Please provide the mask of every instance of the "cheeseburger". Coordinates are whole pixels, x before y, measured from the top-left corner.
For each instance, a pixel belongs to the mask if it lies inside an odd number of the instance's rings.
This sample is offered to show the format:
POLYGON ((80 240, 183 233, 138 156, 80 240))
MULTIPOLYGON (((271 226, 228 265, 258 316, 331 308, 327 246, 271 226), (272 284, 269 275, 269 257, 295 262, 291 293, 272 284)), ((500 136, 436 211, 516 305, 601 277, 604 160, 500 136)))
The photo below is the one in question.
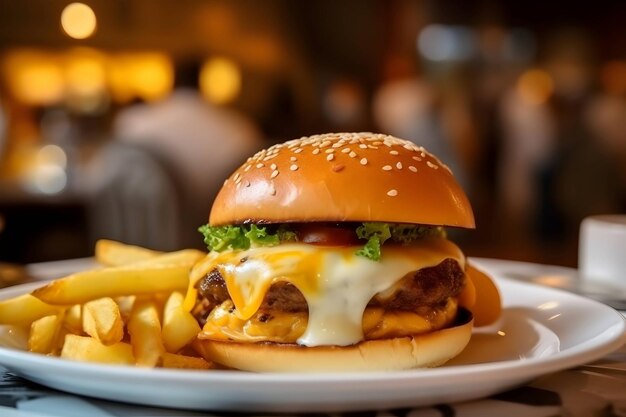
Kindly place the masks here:
POLYGON ((252 156, 226 180, 213 205, 208 224, 200 228, 210 252, 192 271, 186 305, 203 327, 194 346, 204 357, 229 368, 260 372, 375 371, 438 366, 460 353, 469 341, 474 323, 487 324, 498 317, 500 306, 497 290, 486 276, 469 267, 461 250, 446 237, 444 226, 474 228, 474 218, 468 199, 448 168, 422 147, 387 135, 368 133, 343 133, 311 136, 275 145, 252 156))

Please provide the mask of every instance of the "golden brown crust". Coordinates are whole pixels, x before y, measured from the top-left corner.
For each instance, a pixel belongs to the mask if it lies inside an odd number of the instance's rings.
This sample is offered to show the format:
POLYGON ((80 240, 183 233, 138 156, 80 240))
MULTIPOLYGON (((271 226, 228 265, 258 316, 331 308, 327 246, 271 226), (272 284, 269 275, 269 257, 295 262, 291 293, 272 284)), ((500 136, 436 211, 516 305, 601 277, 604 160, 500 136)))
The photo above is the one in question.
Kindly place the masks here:
POLYGON ((331 346, 307 347, 291 344, 265 343, 241 343, 224 341, 198 340, 194 341, 194 348, 205 358, 230 368, 256 372, 320 372, 389 371, 439 366, 456 356, 465 348, 471 337, 473 320, 468 313, 466 320, 456 326, 417 336, 365 341, 355 345, 345 347, 331 346))
POLYGON ((474 218, 468 199, 448 168, 435 157, 413 143, 385 135, 369 133, 344 133, 312 136, 273 146, 254 155, 227 179, 215 201, 209 219, 210 224, 215 226, 248 222, 357 221, 374 221, 442 225, 474 228, 474 218))

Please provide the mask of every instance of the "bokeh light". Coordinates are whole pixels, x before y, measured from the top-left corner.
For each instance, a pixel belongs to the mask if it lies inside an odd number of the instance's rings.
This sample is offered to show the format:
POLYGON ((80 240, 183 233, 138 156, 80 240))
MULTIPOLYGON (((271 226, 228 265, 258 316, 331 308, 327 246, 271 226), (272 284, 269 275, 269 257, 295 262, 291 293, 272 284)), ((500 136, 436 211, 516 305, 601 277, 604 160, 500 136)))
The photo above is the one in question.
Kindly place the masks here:
POLYGON ((551 96, 554 90, 554 83, 552 78, 548 72, 540 69, 530 69, 522 74, 518 80, 517 85, 517 89, 518 93, 523 100, 529 104, 538 105, 546 103, 551 96))
POLYGON ((421 55, 428 60, 440 62, 443 61, 456 61, 469 59, 474 52, 476 42, 474 33, 468 27, 437 24, 426 25, 420 33, 416 44, 421 55))
POLYGON ((20 50, 8 55, 4 61, 3 70, 9 89, 14 97, 25 104, 38 105, 47 105, 54 104, 63 98, 64 86, 63 72, 58 63, 50 54, 28 50, 20 50))
POLYGON ((216 104, 225 104, 232 101, 239 95, 241 87, 241 73, 239 68, 236 63, 226 58, 212 58, 203 65, 200 75, 200 87, 203 94, 206 99, 216 104))
POLYGON ((119 102, 128 102, 138 98, 149 102, 164 98, 171 91, 174 80, 174 72, 171 60, 168 56, 155 52, 119 54, 111 57, 108 70, 109 81, 114 99, 119 102))
POLYGON ((85 39, 91 36, 95 32, 97 24, 96 16, 93 10, 86 4, 76 2, 78 3, 71 3, 64 8, 61 15, 61 26, 67 35, 75 39, 85 39))

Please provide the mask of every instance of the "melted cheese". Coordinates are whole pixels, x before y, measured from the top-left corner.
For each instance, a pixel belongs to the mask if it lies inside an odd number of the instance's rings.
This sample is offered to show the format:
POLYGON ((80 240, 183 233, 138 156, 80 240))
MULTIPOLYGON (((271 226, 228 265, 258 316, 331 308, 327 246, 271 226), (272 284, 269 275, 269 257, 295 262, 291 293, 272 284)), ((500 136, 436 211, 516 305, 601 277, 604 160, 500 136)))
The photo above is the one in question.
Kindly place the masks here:
MULTIPOLYGON (((457 246, 443 238, 429 238, 409 246, 385 246, 382 261, 376 262, 354 255, 357 248, 353 247, 334 248, 302 244, 285 244, 273 247, 262 247, 241 251, 228 251, 210 254, 193 269, 191 277, 191 284, 185 304, 189 310, 196 299, 195 283, 214 268, 218 268, 224 279, 234 306, 233 314, 243 323, 249 320, 259 308, 269 287, 275 282, 288 281, 300 290, 307 302, 309 311, 305 329, 297 339, 297 343, 307 346, 330 345, 344 346, 357 343, 364 338, 363 324, 365 307, 374 295, 391 287, 409 272, 437 265, 447 258, 456 259, 463 269, 465 265, 464 256, 457 246)), ((203 329, 205 337, 215 332, 203 329)), ((231 323, 230 328, 238 328, 231 323)))
MULTIPOLYGON (((308 314, 303 312, 297 313, 288 313, 274 312, 270 320, 265 320, 258 316, 254 316, 247 320, 243 320, 236 315, 232 301, 228 300, 211 311, 199 339, 230 340, 241 342, 260 342, 295 343, 304 333, 308 326, 308 314)), ((408 336, 425 333, 444 327, 455 319, 457 310, 457 301, 451 297, 445 306, 436 310, 431 310, 427 318, 413 312, 405 311, 386 311, 381 308, 367 308, 363 314, 362 326, 365 339, 369 340, 408 336)))

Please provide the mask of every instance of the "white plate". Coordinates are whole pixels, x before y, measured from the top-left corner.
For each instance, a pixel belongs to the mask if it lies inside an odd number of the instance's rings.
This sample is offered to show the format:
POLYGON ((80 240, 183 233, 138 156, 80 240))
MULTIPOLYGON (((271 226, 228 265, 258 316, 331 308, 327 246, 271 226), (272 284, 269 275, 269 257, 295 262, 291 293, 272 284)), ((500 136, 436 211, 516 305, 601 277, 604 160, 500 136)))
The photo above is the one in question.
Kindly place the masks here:
MULTIPOLYGON (((501 322, 489 329, 477 330, 466 350, 446 366, 434 369, 386 373, 309 374, 255 374, 232 371, 187 371, 109 366, 74 362, 25 352, 11 347, 15 340, 5 332, 0 334, 0 364, 27 379, 58 389, 94 397, 157 406, 191 409, 283 412, 368 410, 418 406, 461 401, 487 396, 525 383, 540 375, 568 368, 598 359, 621 346, 625 339, 625 322, 620 314, 603 304, 565 292, 506 279, 500 273, 507 264, 490 265, 488 260, 478 260, 479 264, 491 270, 502 293, 504 308, 501 322)), ((9 298, 34 288, 30 285, 0 290, 0 298, 9 298)))

